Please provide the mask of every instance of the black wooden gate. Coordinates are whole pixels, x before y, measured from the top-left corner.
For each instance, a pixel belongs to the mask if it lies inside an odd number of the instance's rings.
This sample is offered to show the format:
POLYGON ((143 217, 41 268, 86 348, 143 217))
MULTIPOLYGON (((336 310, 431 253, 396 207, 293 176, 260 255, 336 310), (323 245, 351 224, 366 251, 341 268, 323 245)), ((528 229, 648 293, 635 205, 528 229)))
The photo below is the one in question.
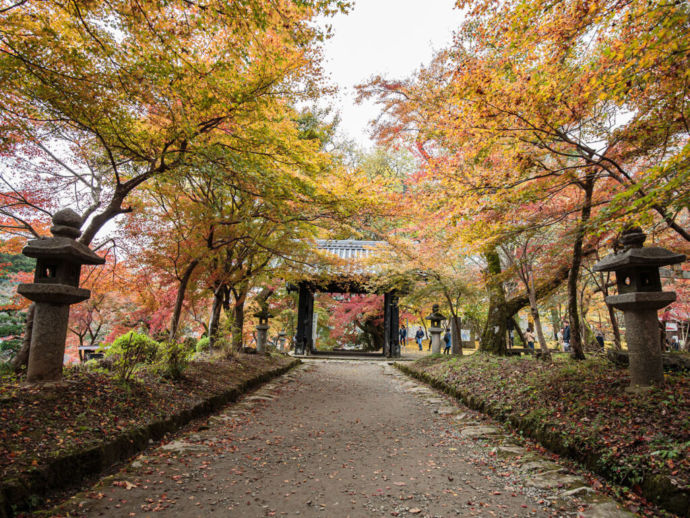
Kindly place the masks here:
MULTIPOLYGON (((295 355, 308 355, 316 352, 313 337, 313 323, 314 295, 316 291, 331 293, 368 293, 357 286, 350 283, 345 284, 331 283, 321 286, 306 281, 298 283, 298 310, 295 343, 295 355)), ((395 291, 389 291, 384 294, 384 334, 383 355, 387 357, 400 357, 399 328, 399 316, 398 297, 395 291)))

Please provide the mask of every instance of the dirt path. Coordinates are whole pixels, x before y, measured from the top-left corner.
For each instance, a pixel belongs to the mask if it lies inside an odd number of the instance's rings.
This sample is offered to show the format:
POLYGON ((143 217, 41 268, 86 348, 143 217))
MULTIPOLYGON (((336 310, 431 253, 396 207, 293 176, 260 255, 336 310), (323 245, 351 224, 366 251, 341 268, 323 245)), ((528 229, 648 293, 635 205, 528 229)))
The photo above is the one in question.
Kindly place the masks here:
POLYGON ((384 362, 353 362, 313 361, 264 387, 210 420, 207 427, 181 437, 140 457, 120 473, 72 500, 67 508, 81 516, 163 516, 188 517, 225 516, 244 517, 287 516, 360 517, 383 516, 618 516, 614 503, 572 482, 575 478, 526 449, 510 442, 509 436, 449 399, 404 376, 384 362))

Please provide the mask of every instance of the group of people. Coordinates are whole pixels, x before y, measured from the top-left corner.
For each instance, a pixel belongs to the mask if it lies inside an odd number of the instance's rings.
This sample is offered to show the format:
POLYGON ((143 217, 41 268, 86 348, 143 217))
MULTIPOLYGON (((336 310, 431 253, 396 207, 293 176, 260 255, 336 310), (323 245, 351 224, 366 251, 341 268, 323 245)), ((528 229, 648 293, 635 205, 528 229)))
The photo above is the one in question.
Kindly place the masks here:
MULTIPOLYGON (((562 344, 562 348, 564 352, 570 352, 571 348, 570 345, 571 335, 569 322, 565 321, 561 330, 556 336, 557 340, 562 344)), ((523 334, 527 348, 534 350, 535 342, 535 336, 532 328, 530 325, 523 334)), ((604 334, 601 328, 597 328, 595 331, 595 338, 600 348, 604 349, 604 334)))
POLYGON ((663 343, 663 347, 665 351, 676 351, 676 352, 680 350, 680 343, 677 336, 673 336, 670 340, 666 337, 662 343, 663 343))
MULTIPOLYGON (((414 336, 415 341, 418 345, 419 351, 423 351, 423 339, 428 338, 428 350, 431 350, 432 341, 431 336, 427 334, 421 326, 419 326, 414 336)), ((450 328, 446 328, 443 337, 444 347, 443 354, 450 354, 451 350, 451 344, 452 342, 450 328)), ((408 331, 405 325, 401 325, 399 331, 400 344, 407 347, 408 331)))

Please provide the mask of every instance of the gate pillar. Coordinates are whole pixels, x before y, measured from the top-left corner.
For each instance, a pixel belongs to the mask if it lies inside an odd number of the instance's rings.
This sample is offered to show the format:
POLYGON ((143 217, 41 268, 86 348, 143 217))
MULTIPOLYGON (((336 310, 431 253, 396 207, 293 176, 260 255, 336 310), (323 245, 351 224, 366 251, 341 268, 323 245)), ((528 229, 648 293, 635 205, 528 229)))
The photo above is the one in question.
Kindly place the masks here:
POLYGON ((390 357, 401 357, 399 333, 399 314, 398 297, 395 291, 391 292, 390 303, 390 357))
POLYGON ((391 293, 387 291, 384 295, 384 332, 383 355, 386 357, 390 357, 391 345, 390 337, 391 333, 391 293))
POLYGON ((398 298, 395 291, 384 293, 384 347, 383 352, 385 357, 400 357, 399 331, 399 317, 398 298))
POLYGON ((297 328, 295 344, 295 354, 303 355, 312 353, 313 343, 312 333, 313 319, 314 294, 305 283, 300 283, 298 295, 298 309, 297 328))

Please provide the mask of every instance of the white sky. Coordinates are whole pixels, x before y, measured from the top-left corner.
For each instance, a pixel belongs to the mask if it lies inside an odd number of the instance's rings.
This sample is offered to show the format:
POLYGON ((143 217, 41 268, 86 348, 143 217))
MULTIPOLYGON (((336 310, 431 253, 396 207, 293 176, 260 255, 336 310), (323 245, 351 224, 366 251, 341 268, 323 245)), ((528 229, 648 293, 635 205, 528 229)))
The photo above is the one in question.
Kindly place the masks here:
POLYGON ((409 76, 422 64, 429 62, 434 51, 446 47, 452 40, 452 33, 461 24, 462 12, 454 8, 454 0, 355 0, 354 9, 347 15, 339 15, 329 20, 335 35, 324 45, 324 68, 330 79, 340 90, 338 96, 333 102, 342 117, 341 132, 365 147, 371 144, 368 122, 376 117, 378 110, 374 103, 355 105, 355 94, 354 86, 377 74, 390 78, 404 78, 409 76))

